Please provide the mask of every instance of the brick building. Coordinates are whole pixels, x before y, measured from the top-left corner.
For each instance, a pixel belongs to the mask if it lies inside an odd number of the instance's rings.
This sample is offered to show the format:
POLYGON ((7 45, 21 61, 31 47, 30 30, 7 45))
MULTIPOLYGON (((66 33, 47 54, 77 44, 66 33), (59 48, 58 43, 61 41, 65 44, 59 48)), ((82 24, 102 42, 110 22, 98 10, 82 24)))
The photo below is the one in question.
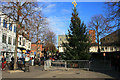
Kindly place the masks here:
POLYGON ((45 55, 42 53, 43 49, 43 43, 41 43, 40 39, 38 42, 38 47, 37 46, 37 41, 36 43, 32 43, 31 46, 31 55, 38 55, 39 57, 43 57, 45 55), (38 48, 38 52, 37 49, 37 47, 38 48))
POLYGON ((95 30, 89 30, 89 32, 91 43, 95 43, 96 41, 95 42, 96 39, 95 34, 95 30))

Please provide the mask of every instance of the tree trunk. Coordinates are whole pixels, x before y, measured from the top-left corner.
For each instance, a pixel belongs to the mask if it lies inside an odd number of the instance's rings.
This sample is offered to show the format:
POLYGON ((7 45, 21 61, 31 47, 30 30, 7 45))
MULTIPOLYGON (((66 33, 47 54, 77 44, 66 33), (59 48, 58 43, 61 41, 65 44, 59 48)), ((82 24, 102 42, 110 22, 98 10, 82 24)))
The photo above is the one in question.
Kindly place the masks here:
POLYGON ((99 35, 98 30, 98 26, 96 27, 97 33, 97 40, 98 50, 98 54, 100 52, 99 43, 99 35))
MULTIPOLYGON (((19 16, 20 18, 19 13, 19 2, 17 2, 17 6, 18 12, 17 13, 17 17, 16 30, 16 43, 15 46, 16 44, 15 48, 14 59, 14 70, 17 69, 17 54, 18 42, 18 32, 19 20, 19 16)), ((20 26, 21 28, 21 25, 20 26)))
POLYGON ((37 26, 37 49, 36 58, 38 58, 38 34, 39 36, 38 32, 39 28, 38 30, 39 26, 37 26))
POLYGON ((15 46, 14 59, 14 71, 17 67, 17 53, 18 41, 18 28, 17 30, 18 25, 17 23, 16 30, 16 41, 15 39, 16 43, 15 46))

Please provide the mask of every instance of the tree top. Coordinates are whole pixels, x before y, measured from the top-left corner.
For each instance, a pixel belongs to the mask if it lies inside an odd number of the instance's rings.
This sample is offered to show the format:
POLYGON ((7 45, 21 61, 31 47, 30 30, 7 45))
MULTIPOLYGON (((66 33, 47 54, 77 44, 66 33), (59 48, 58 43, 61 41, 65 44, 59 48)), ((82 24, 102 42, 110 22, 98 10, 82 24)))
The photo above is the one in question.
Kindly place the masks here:
POLYGON ((74 5, 75 8, 77 4, 75 0, 73 0, 75 1, 71 3, 74 5))

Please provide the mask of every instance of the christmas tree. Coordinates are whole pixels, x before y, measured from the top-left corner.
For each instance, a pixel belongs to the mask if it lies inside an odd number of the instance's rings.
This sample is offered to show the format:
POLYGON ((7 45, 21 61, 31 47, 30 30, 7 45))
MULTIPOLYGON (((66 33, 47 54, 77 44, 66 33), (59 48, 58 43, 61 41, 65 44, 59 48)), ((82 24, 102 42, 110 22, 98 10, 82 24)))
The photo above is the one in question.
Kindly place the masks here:
POLYGON ((82 22, 81 21, 79 17, 78 16, 78 12, 76 10, 76 6, 74 6, 74 7, 71 19, 71 23, 69 27, 70 29, 68 30, 68 34, 66 36, 67 43, 65 43, 63 42, 64 51, 64 55, 62 57, 63 59, 68 60, 86 60, 90 58, 89 49, 90 48, 89 37, 86 30, 86 25, 82 22))

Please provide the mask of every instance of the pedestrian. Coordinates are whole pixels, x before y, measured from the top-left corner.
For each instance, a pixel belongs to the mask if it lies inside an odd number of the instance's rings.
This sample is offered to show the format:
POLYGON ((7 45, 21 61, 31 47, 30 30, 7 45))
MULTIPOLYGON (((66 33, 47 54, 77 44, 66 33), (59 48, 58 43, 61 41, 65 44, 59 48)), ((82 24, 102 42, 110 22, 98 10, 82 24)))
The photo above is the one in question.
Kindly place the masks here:
POLYGON ((10 69, 12 69, 13 71, 14 67, 14 57, 12 56, 10 64, 11 64, 10 69))
POLYGON ((30 57, 30 61, 29 62, 31 66, 32 64, 32 57, 30 57))
POLYGON ((29 71, 27 72, 31 71, 29 69, 29 63, 30 59, 28 55, 26 58, 25 56, 25 71, 29 71))
POLYGON ((41 63, 41 60, 39 56, 38 60, 38 64, 40 67, 41 63))
POLYGON ((34 58, 32 56, 32 66, 34 66, 34 58))
POLYGON ((2 70, 5 70, 6 64, 6 59, 3 55, 2 57, 2 70))
POLYGON ((22 59, 22 63, 25 67, 25 57, 22 57, 21 61, 22 59))
POLYGON ((14 58, 13 55, 11 59, 12 61, 13 62, 14 62, 14 58))

